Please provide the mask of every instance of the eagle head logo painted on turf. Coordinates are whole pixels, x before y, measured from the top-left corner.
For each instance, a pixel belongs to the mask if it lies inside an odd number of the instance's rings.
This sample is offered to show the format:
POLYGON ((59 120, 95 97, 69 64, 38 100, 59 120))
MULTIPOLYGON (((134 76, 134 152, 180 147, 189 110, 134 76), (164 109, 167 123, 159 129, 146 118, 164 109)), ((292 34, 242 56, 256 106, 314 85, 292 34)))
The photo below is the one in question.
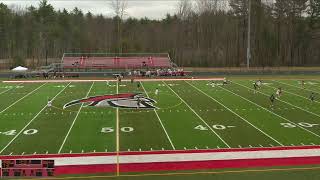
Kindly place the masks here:
POLYGON ((88 103, 90 104, 86 106, 105 107, 126 108, 128 109, 132 108, 133 109, 153 109, 158 108, 152 104, 157 102, 156 101, 152 99, 145 97, 140 93, 127 93, 123 94, 105 95, 100 96, 90 97, 78 100, 75 100, 68 103, 64 105, 63 109, 65 109, 71 106, 81 103, 88 103))

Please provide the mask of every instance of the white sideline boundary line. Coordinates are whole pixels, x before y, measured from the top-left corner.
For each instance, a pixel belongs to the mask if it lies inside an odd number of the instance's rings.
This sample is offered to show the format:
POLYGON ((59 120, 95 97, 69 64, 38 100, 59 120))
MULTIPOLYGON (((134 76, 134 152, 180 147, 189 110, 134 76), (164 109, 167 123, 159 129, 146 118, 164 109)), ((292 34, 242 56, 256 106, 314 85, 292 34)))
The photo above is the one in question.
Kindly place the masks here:
MULTIPOLYGON (((157 117, 157 118, 159 121, 167 137, 167 138, 169 141, 174 151, 175 149, 176 151, 176 149, 169 135, 166 130, 166 129, 163 124, 162 121, 159 116, 156 110, 154 109, 153 109, 157 117)), ((148 98, 150 98, 147 92, 144 87, 142 82, 140 82, 141 85, 148 98)))
MULTIPOLYGON (((59 149, 58 154, 60 154, 62 149, 63 148, 66 141, 76 121, 80 113, 80 112, 82 109, 84 103, 82 103, 72 123, 64 139, 62 144, 59 149)), ((94 84, 94 82, 92 82, 92 84, 86 95, 87 98, 94 84)))
MULTIPOLYGON (((20 81, 16 80, 10 81, 3 81, 1 82, 8 83, 47 83, 72 82, 104 82, 108 81, 111 82, 115 82, 118 80, 112 79, 72 79, 67 79, 65 80, 30 80, 20 81)), ((225 79, 223 78, 193 78, 195 79, 189 78, 164 78, 160 79, 154 78, 152 79, 135 79, 135 81, 149 82, 150 81, 152 82, 157 81, 155 82, 162 81, 199 81, 208 80, 208 81, 212 80, 221 81, 225 79)), ((122 81, 126 82, 130 82, 132 80, 130 79, 123 79, 122 81)))
MULTIPOLYGON (((310 101, 311 100, 305 97, 291 92, 286 90, 284 90, 282 91, 289 93, 287 94, 292 94, 292 95, 300 97, 310 101)), ((276 87, 268 85, 263 85, 274 89, 278 89, 276 87)), ((313 102, 320 103, 319 101, 315 101, 313 102)))
POLYGON ((232 113, 247 123, 260 132, 275 142, 282 146, 284 146, 284 145, 274 138, 268 134, 257 127, 241 116, 226 106, 222 103, 206 93, 200 89, 193 85, 188 82, 187 82, 189 85, 196 89, 200 92, 204 94, 206 96, 213 100, 217 103, 219 104, 232 113))
MULTIPOLYGON (((120 153, 119 155, 120 151, 120 130, 119 132, 120 126, 119 111, 119 107, 117 107, 116 110, 116 164, 117 162, 116 169, 116 173, 118 177, 120 174, 120 153)), ((119 83, 120 82, 116 81, 116 92, 118 95, 119 91, 119 83)))
POLYGON ((169 87, 167 83, 163 82, 179 99, 183 102, 184 102, 185 106, 186 104, 188 108, 203 122, 217 137, 229 148, 231 148, 221 137, 218 133, 213 130, 209 124, 208 126, 208 124, 194 109, 185 101, 170 87, 169 87))
POLYGON ((41 85, 24 96, 13 103, 12 104, 1 111, 0 114, 4 112, 8 109, 10 108, 19 102, 33 93, 48 83, 45 83, 41 85))
MULTIPOLYGON (((8 146, 10 146, 17 137, 32 123, 42 112, 42 111, 46 109, 47 105, 45 105, 33 118, 29 121, 17 135, 0 151, 0 155, 8 146)), ((64 91, 71 83, 71 82, 66 86, 57 94, 52 98, 52 101, 64 91)))
POLYGON ((299 89, 311 92, 316 92, 319 93, 317 91, 313 91, 306 88, 301 88, 301 87, 286 83, 279 81, 273 80, 271 81, 277 82, 281 84, 284 84, 292 87, 299 88, 299 89))
MULTIPOLYGON (((301 110, 316 116, 320 118, 320 115, 307 110, 301 107, 290 103, 286 101, 282 100, 278 98, 277 100, 284 103, 299 109, 301 109, 301 110)), ((240 85, 249 89, 254 90, 251 88, 247 87, 247 86, 236 83, 234 81, 231 82, 234 82, 236 84, 240 85)), ((265 96, 269 96, 268 95, 260 91, 256 91, 258 92, 265 95, 265 96)))
MULTIPOLYGON (((320 137, 320 135, 317 134, 301 126, 296 123, 293 122, 288 119, 277 114, 269 110, 268 109, 261 106, 243 97, 243 98, 252 103, 255 104, 265 110, 285 120, 288 122, 289 122, 305 130, 318 137, 320 137)), ((244 85, 237 83, 233 81, 232 82, 234 83, 245 88, 249 89, 253 90, 252 89, 244 85)), ((266 94, 259 91, 256 92, 259 92, 264 95, 267 96, 266 94)), ((237 95, 240 97, 241 97, 243 96, 237 95)))
POLYGON ((0 95, 5 93, 16 88, 18 86, 24 83, 19 83, 19 84, 14 87, 15 88, 10 88, 4 91, 0 92, 0 95))

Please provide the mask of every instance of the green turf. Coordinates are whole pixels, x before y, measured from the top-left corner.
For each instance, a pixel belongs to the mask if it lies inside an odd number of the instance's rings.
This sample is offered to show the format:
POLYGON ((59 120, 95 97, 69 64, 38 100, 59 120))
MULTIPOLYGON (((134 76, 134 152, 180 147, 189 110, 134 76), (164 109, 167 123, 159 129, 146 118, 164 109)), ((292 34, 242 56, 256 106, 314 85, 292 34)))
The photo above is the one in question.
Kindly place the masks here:
POLYGON ((67 83, 50 83, 42 84, 34 83, 12 84, 0 83, 0 150, 2 155, 10 154, 14 155, 25 154, 100 152, 115 152, 117 148, 117 120, 119 120, 119 151, 133 151, 203 149, 253 147, 320 145, 320 82, 316 80, 305 80, 306 84, 303 88, 297 80, 264 80, 264 84, 258 93, 254 93, 252 81, 243 79, 236 79, 226 86, 218 85, 212 87, 208 81, 174 81, 142 82, 140 88, 136 87, 139 82, 124 82, 118 83, 110 82, 108 86, 107 82, 67 83), (73 100, 100 95, 123 93, 134 93, 140 93, 157 101, 154 105, 158 107, 157 109, 119 109, 119 115, 114 107, 90 107, 85 104, 78 104, 66 109, 62 109, 65 104, 73 100), (284 90, 283 96, 276 100, 274 107, 270 106, 269 97, 279 86, 284 90), (52 108, 46 107, 47 98, 54 98, 52 108), (316 94, 316 101, 312 103, 308 98, 312 91, 316 94), (155 94, 155 88, 159 88, 159 95, 155 94))

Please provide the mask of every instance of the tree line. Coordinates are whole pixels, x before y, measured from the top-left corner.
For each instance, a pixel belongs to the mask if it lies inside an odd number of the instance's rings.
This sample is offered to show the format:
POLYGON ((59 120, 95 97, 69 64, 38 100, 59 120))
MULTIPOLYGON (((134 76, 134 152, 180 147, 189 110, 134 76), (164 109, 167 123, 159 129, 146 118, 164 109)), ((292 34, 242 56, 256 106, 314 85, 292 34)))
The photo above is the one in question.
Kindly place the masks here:
POLYGON ((162 20, 153 20, 146 18, 137 19, 130 17, 122 19, 124 9, 115 9, 116 12, 122 12, 112 17, 108 17, 101 15, 95 15, 89 12, 85 13, 76 7, 72 11, 62 10, 56 10, 46 0, 42 0, 37 7, 30 6, 24 9, 15 7, 11 8, 0 2, 0 59, 11 59, 13 64, 23 64, 25 59, 38 59, 41 65, 46 65, 46 58, 60 58, 64 52, 101 52, 124 53, 139 53, 143 52, 152 53, 168 52, 175 63, 179 66, 212 67, 234 67, 245 66, 248 41, 248 10, 250 4, 251 12, 251 31, 250 35, 251 49, 251 65, 259 67, 273 66, 311 66, 320 65, 320 0, 250 0, 201 0, 180 0, 176 8, 176 13, 172 15, 167 14, 162 20))

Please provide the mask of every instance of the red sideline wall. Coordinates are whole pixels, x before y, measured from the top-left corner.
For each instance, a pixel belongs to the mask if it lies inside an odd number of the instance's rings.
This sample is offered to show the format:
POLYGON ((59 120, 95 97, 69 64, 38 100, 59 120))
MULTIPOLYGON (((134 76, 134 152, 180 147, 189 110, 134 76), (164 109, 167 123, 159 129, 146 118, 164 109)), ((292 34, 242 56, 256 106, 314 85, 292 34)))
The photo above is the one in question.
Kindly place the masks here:
POLYGON ((233 149, 200 150, 178 151, 159 151, 137 152, 121 152, 117 158, 117 153, 101 153, 79 154, 63 154, 41 155, 7 156, 0 156, 0 160, 9 159, 54 159, 56 167, 55 174, 57 175, 70 174, 84 174, 110 172, 116 172, 118 159, 119 157, 119 164, 120 172, 136 172, 157 171, 211 169, 222 168, 251 168, 256 167, 279 166, 306 165, 311 165, 320 164, 320 146, 302 146, 300 147, 287 147, 265 148, 233 149))

